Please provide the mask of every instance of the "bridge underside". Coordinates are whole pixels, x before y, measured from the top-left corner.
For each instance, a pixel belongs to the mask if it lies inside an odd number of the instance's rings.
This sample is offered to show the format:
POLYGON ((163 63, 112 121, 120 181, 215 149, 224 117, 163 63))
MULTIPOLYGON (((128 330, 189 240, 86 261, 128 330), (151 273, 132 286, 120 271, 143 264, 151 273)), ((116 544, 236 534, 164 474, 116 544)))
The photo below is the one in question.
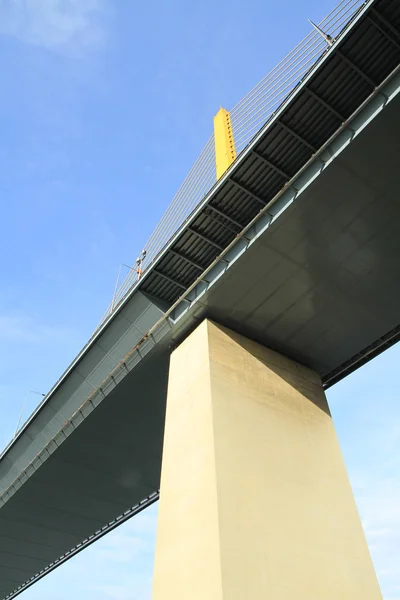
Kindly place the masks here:
POLYGON ((34 475, 30 477, 0 512, 0 597, 4 597, 53 561, 132 506, 158 489, 161 457, 161 442, 163 434, 168 361, 155 358, 134 370, 92 414, 93 419, 86 419, 76 431, 62 443, 34 475))
POLYGON ((234 268, 227 270, 223 278, 211 287, 204 300, 202 308, 196 308, 197 317, 208 316, 317 370, 328 386, 375 353, 399 338, 400 312, 400 272, 399 263, 400 241, 400 180, 399 171, 400 141, 400 100, 398 96, 333 162, 244 254, 234 268))
POLYGON ((317 370, 325 377, 339 364, 346 363, 400 325, 400 282, 398 260, 400 253, 400 175, 398 167, 400 152, 400 100, 398 96, 368 126, 261 236, 182 318, 178 327, 172 328, 139 365, 135 367, 25 483, 0 510, 0 593, 3 597, 66 551, 158 488, 159 482, 170 347, 178 342, 206 316, 280 351, 317 370))

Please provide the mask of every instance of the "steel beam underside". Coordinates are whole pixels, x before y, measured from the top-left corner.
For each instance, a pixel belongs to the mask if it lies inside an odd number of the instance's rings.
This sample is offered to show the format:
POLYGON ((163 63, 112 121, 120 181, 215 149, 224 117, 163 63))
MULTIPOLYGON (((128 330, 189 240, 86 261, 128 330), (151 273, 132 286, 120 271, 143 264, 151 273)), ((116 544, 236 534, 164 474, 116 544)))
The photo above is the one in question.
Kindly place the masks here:
POLYGON ((400 269, 399 265, 400 239, 400 179, 398 167, 400 152, 400 95, 396 97, 329 166, 315 165, 315 178, 300 195, 288 191, 286 201, 282 199, 283 214, 264 218, 265 230, 259 235, 250 233, 250 241, 244 240, 235 247, 239 259, 233 264, 234 249, 226 264, 221 262, 209 279, 211 284, 199 284, 193 295, 197 302, 191 307, 182 303, 175 311, 177 317, 182 312, 191 312, 198 321, 206 316, 291 357, 321 373, 327 385, 336 374, 335 365, 344 365, 354 357, 361 359, 364 352, 400 326, 400 269))

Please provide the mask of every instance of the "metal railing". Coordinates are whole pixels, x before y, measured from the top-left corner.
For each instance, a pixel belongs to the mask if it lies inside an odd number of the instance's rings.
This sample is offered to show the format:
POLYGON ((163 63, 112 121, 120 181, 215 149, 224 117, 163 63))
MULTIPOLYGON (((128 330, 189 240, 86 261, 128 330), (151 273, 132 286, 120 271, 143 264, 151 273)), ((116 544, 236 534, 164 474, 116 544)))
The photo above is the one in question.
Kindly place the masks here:
MULTIPOLYGON (((183 223, 216 181, 215 168, 215 149, 213 135, 207 142, 161 219, 145 245, 146 255, 143 266, 143 272, 147 269, 183 223)), ((137 279, 135 264, 130 271, 116 291, 113 301, 104 316, 103 320, 112 312, 115 307, 128 292, 137 279)))
MULTIPOLYGON (((274 113, 291 94, 307 73, 312 68, 328 47, 326 39, 313 28, 311 32, 230 111, 232 126, 236 149, 238 153, 245 147, 274 113)), ((338 35, 349 23, 360 8, 367 3, 363 0, 344 0, 317 25, 334 40, 338 35)))
MULTIPOLYGON (((230 112, 236 150, 238 155, 243 150, 283 103, 288 100, 303 78, 322 56, 330 44, 314 27, 307 36, 247 94, 239 102, 230 112)), ((216 181, 214 136, 211 136, 144 247, 147 253, 142 265, 143 273, 149 268, 180 228, 202 201, 216 181)), ((366 4, 367 0, 342 0, 337 7, 318 23, 319 27, 334 40, 352 20, 360 8, 366 4)), ((100 326, 128 293, 137 280, 136 270, 134 265, 121 284, 115 291, 113 300, 103 317, 100 326)))

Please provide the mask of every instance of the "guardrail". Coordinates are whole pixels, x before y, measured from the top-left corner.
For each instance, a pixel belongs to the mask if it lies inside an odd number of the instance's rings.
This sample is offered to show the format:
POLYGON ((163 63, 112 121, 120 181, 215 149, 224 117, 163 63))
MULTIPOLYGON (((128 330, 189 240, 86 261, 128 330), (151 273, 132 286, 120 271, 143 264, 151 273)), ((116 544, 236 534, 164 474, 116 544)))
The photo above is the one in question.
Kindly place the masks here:
MULTIPOLYGON (((238 103, 230 112, 232 127, 237 155, 241 153, 257 133, 268 121, 282 104, 288 101, 302 79, 321 57, 329 46, 328 41, 313 27, 309 34, 244 97, 238 103)), ((146 255, 141 266, 143 272, 147 271, 174 235, 201 202, 216 182, 215 154, 214 137, 211 136, 166 210, 145 246, 146 255)), ((352 20, 360 8, 367 3, 363 0, 342 0, 337 7, 318 23, 318 27, 334 40, 352 20)), ((100 326, 130 290, 137 280, 135 263, 122 283, 116 287, 113 300, 103 317, 100 326)))

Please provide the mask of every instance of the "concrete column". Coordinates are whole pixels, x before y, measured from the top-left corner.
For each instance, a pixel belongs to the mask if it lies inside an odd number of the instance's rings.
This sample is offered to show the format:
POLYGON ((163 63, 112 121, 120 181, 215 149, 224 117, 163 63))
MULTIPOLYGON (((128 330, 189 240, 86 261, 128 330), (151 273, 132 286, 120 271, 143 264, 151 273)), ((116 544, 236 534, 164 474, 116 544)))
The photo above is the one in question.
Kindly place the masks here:
POLYGON ((153 600, 379 600, 381 595, 320 379, 316 373, 283 356, 209 321, 204 321, 172 354, 170 368, 153 591, 153 600))

